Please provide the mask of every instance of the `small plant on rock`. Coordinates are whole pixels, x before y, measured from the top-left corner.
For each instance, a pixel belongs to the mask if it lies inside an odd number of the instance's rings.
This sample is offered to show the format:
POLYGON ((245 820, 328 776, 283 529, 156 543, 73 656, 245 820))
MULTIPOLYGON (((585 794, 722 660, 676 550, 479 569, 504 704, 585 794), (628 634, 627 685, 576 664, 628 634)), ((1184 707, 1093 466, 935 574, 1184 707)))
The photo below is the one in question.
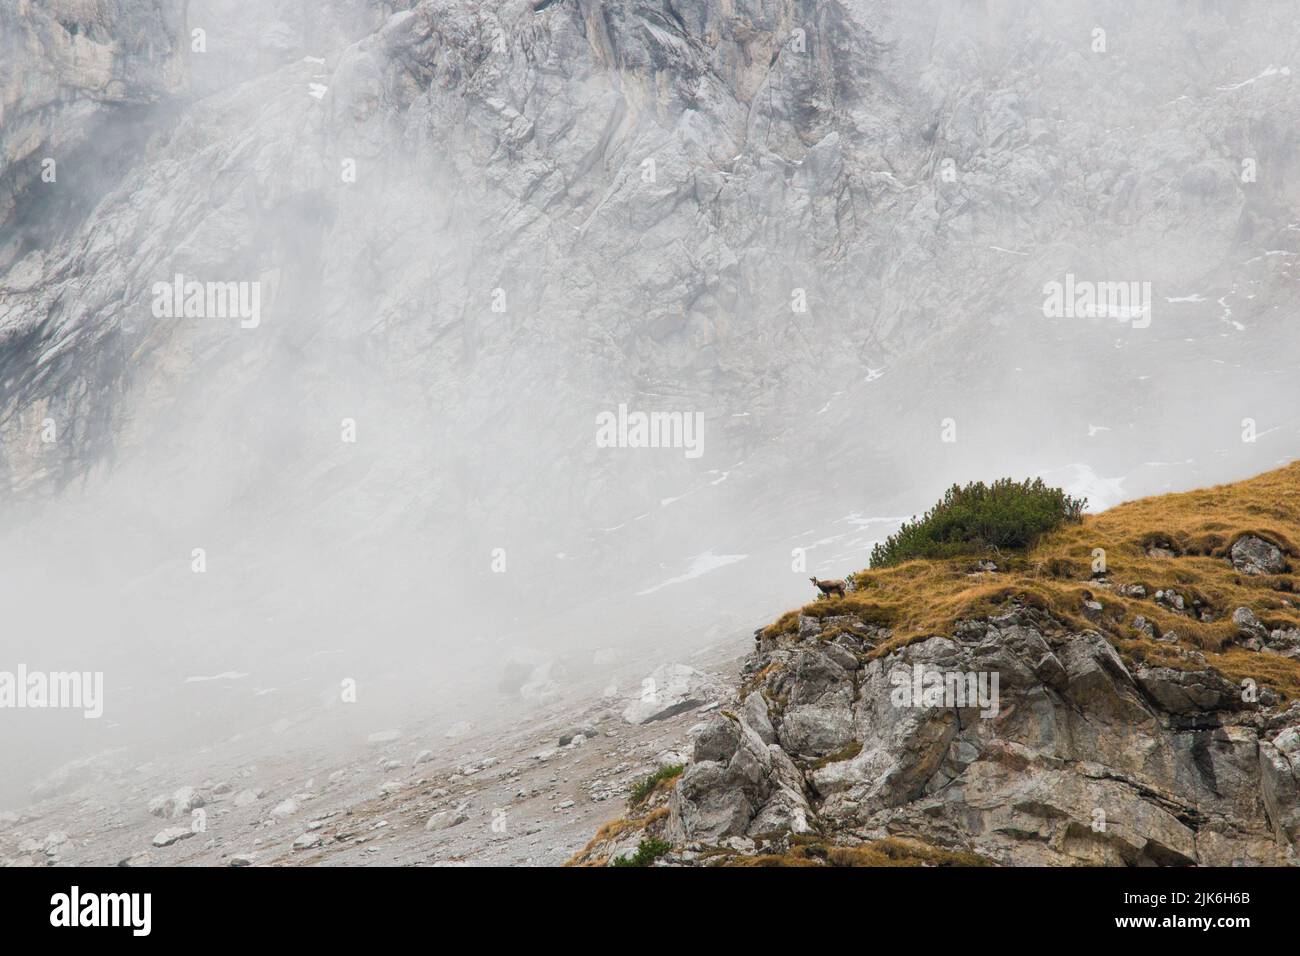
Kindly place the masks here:
POLYGON ((684 764, 673 764, 660 769, 632 785, 627 802, 630 807, 635 807, 645 802, 656 789, 660 783, 674 779, 684 771, 684 764))
POLYGON ((621 856, 614 859, 612 865, 618 867, 648 867, 657 859, 671 850, 671 844, 654 837, 646 837, 640 841, 636 851, 632 856, 621 856))

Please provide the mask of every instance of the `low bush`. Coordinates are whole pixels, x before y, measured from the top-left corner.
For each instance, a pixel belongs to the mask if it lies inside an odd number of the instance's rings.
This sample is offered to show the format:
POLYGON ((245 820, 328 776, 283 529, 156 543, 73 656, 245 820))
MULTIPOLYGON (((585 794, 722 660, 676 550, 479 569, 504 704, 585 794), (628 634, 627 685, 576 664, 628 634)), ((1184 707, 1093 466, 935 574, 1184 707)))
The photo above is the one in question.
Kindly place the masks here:
POLYGON ((618 867, 648 867, 657 859, 671 850, 671 845, 667 842, 654 837, 648 837, 641 840, 635 853, 631 856, 621 856, 614 859, 612 865, 618 867))
POLYGON ((1080 521, 1087 500, 1070 497, 1062 489, 1049 487, 1040 478, 1018 482, 1008 478, 996 481, 991 485, 979 482, 949 488, 942 499, 920 519, 904 523, 899 530, 873 549, 870 563, 872 568, 886 567, 915 559, 931 559, 1031 547, 1042 534, 1064 524, 1080 521))

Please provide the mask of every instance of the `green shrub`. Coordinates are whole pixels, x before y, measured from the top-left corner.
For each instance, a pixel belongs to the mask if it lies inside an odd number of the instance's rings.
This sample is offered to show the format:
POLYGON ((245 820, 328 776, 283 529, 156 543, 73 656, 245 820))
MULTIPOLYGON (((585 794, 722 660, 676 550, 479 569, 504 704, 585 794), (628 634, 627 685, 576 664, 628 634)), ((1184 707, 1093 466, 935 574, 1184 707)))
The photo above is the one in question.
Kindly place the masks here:
POLYGON ((612 865, 618 867, 648 867, 658 858, 671 850, 671 844, 654 837, 648 837, 641 840, 636 851, 631 857, 621 856, 614 859, 612 865))
POLYGON ((674 778, 682 773, 684 765, 676 764, 664 767, 632 785, 628 799, 628 807, 634 807, 644 802, 654 791, 658 782, 674 778))
POLYGON ((897 532, 873 549, 870 564, 873 569, 916 559, 937 558, 1029 547, 1044 533, 1065 523, 1079 521, 1087 499, 1072 498, 1059 488, 1048 487, 1039 479, 1017 482, 1003 478, 990 485, 980 482, 951 487, 940 501, 919 520, 904 523, 897 532))

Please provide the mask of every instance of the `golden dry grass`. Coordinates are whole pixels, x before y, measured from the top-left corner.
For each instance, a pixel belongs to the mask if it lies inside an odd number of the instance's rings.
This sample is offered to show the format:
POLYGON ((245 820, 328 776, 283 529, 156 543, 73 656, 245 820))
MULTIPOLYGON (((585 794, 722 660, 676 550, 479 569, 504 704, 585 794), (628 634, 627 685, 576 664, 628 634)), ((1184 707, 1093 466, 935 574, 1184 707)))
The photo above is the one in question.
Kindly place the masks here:
POLYGON ((607 857, 595 855, 600 847, 617 839, 629 830, 642 828, 645 824, 643 820, 621 817, 604 823, 584 848, 573 855, 563 866, 569 867, 580 866, 603 866, 607 857))
POLYGON ((872 652, 877 657, 920 638, 950 633, 956 620, 986 616, 1014 600, 1044 609, 1070 628, 1102 630, 1127 660, 1157 662, 1175 667, 1193 667, 1172 645, 1149 640, 1129 625, 1137 614, 1154 623, 1160 633, 1177 632, 1180 646, 1202 650, 1209 663, 1234 680, 1250 677, 1290 699, 1300 698, 1300 662, 1230 646, 1238 632, 1230 618, 1235 607, 1250 607, 1268 629, 1300 627, 1300 580, 1292 574, 1253 577, 1237 573, 1227 556, 1231 546, 1242 534, 1257 534, 1280 546, 1294 563, 1300 534, 1300 466, 1298 462, 1242 482, 1132 501, 1049 533, 1027 552, 992 555, 1001 569, 997 574, 972 574, 974 557, 916 561, 854 574, 856 590, 843 597, 822 598, 782 616, 767 629, 768 634, 794 632, 800 614, 822 617, 847 614, 893 628, 893 636, 872 652), (1171 589, 1202 602, 1214 617, 1207 622, 1166 609, 1152 600, 1156 589, 1171 589), (1093 581, 1094 548, 1105 550, 1107 577, 1114 585, 1143 584, 1147 597, 1126 597, 1093 581), (1097 620, 1085 619, 1082 604, 1089 595, 1104 607, 1097 620), (1172 550, 1174 557, 1151 556, 1153 546, 1172 550))
POLYGON ((597 867, 606 865, 608 858, 607 848, 617 840, 629 833, 635 831, 658 833, 669 813, 667 794, 675 784, 678 774, 669 779, 657 781, 668 785, 655 789, 663 798, 659 805, 641 815, 617 818, 602 825, 591 840, 565 863, 565 867, 597 867))

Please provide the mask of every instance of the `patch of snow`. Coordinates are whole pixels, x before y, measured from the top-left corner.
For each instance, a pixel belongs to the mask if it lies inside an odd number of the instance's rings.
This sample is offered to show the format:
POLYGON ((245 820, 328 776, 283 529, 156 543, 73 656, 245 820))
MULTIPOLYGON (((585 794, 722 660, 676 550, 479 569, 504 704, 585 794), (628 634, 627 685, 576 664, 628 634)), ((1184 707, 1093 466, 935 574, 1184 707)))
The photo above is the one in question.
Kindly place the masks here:
POLYGON ((1062 468, 1044 470, 1035 475, 1049 484, 1061 487, 1071 496, 1087 498, 1089 512, 1103 511, 1125 500, 1126 496, 1121 486, 1126 476, 1110 478, 1099 476, 1089 465, 1082 463, 1073 463, 1062 468))
POLYGON ((711 549, 691 559, 691 565, 684 574, 668 579, 661 583, 644 590, 637 592, 638 596, 648 595, 668 586, 685 582, 699 577, 723 567, 746 559, 749 555, 716 555, 711 549))
POLYGON ((1258 80, 1278 75, 1285 76, 1290 76, 1290 67, 1277 68, 1271 65, 1261 73, 1254 77, 1236 84, 1225 86, 1215 87, 1219 91, 1233 91, 1255 83, 1258 80))
POLYGON ((235 671, 227 671, 211 676, 193 676, 185 678, 185 683, 194 683, 219 680, 235 680, 244 678, 249 676, 249 674, 235 671))

